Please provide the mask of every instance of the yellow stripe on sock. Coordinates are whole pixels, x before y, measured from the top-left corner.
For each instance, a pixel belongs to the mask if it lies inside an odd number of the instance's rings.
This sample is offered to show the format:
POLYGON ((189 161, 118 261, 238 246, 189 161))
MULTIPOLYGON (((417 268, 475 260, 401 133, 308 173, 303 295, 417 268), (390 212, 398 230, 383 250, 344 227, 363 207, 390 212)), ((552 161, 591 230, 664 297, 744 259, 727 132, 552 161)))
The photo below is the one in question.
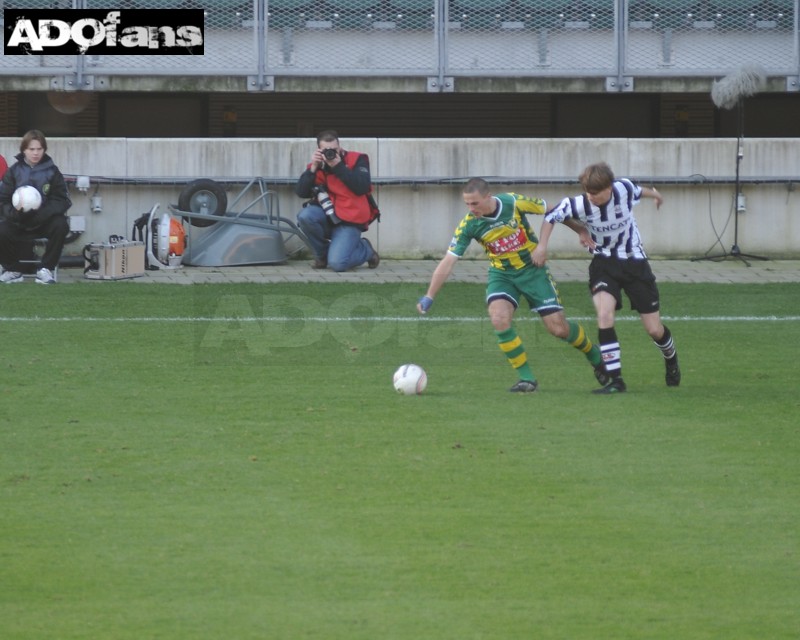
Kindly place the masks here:
POLYGON ((582 352, 586 353, 590 352, 592 348, 592 344, 590 340, 588 340, 582 325, 578 325, 579 330, 578 335, 575 340, 571 344, 582 352))
POLYGON ((518 369, 527 363, 527 356, 524 352, 518 356, 511 358, 507 358, 511 364, 513 368, 518 369))
POLYGON ((506 353, 512 351, 517 348, 521 345, 521 338, 517 336, 516 338, 510 341, 506 342, 499 342, 499 348, 506 353))

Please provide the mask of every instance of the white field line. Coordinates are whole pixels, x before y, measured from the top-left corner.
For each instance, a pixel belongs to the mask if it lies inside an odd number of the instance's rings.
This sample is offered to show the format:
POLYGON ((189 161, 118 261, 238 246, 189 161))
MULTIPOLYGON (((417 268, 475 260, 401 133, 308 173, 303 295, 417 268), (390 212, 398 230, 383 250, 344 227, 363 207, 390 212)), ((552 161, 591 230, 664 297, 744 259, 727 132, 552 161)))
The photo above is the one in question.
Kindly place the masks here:
MULTIPOLYGON (((384 316, 361 316, 341 317, 317 316, 313 317, 295 316, 266 316, 262 317, 248 316, 220 316, 206 317, 184 316, 160 317, 151 316, 133 317, 62 316, 58 317, 33 316, 29 317, 15 316, 0 316, 0 323, 44 323, 51 322, 122 323, 126 322, 151 323, 265 322, 275 323, 300 321, 309 322, 335 323, 346 322, 487 322, 489 317, 409 316, 400 317, 384 316)), ((673 322, 800 322, 800 316, 771 316, 662 316, 663 321, 673 322)), ((595 320, 595 316, 568 316, 569 319, 587 322, 595 320)), ((615 318, 617 322, 639 321, 638 316, 623 316, 615 318)), ((537 317, 524 314, 520 314, 515 320, 537 319, 537 317)))

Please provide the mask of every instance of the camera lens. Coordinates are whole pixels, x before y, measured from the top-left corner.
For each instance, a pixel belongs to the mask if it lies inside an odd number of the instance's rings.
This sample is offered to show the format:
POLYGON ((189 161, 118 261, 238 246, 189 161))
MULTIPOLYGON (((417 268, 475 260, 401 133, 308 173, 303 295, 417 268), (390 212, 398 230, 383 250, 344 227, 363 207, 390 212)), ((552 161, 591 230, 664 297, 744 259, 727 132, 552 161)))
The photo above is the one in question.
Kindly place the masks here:
POLYGON ((327 160, 333 160, 337 155, 337 150, 335 149, 330 148, 322 150, 322 153, 327 160))

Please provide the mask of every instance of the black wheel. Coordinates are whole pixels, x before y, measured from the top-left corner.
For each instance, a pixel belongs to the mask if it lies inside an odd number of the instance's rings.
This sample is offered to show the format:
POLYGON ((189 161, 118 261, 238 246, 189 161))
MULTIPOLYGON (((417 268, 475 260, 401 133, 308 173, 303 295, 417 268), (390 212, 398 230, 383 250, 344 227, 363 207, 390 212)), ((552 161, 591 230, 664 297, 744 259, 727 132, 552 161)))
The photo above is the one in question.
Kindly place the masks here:
MULTIPOLYGON (((198 179, 188 184, 179 195, 178 210, 194 213, 206 213, 219 216, 224 216, 227 209, 227 196, 223 186, 211 179, 198 179)), ((189 217, 185 217, 191 225, 197 227, 205 227, 215 224, 215 221, 189 217)))

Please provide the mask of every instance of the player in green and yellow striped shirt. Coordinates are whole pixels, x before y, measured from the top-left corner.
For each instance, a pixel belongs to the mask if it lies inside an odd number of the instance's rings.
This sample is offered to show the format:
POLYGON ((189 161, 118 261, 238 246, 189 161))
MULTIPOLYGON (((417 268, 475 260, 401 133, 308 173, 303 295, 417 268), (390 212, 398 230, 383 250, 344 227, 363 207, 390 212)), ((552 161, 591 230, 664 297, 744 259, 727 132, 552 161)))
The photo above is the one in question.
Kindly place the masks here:
POLYGON ((445 283, 472 240, 477 241, 484 249, 490 261, 486 293, 488 312, 501 349, 519 377, 519 381, 509 389, 513 392, 534 392, 538 386, 523 344, 512 323, 513 315, 522 299, 540 316, 545 327, 551 334, 567 342, 584 354, 594 369, 596 379, 602 386, 608 382, 608 376, 603 366, 600 351, 591 341, 581 323, 566 319, 558 289, 547 267, 534 266, 531 256, 539 241, 526 220, 526 214, 543 215, 547 209, 544 200, 514 193, 492 194, 488 183, 483 178, 471 178, 463 188, 463 199, 469 211, 457 227, 446 254, 434 271, 427 292, 419 301, 417 307, 420 313, 427 314, 437 293, 445 283))

